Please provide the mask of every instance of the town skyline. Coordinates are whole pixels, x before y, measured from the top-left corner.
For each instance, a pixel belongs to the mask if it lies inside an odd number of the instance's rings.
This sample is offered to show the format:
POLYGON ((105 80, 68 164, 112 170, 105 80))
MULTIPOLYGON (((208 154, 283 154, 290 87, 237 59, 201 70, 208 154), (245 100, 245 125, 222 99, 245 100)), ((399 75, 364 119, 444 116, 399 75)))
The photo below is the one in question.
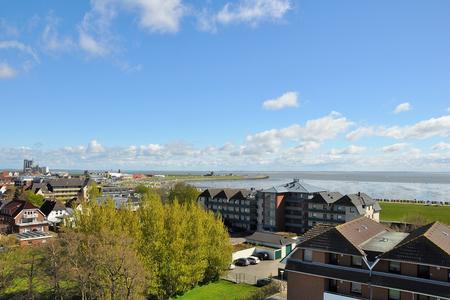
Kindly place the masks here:
POLYGON ((445 12, 450 8, 449 2, 388 1, 366 4, 350 1, 343 3, 279 0, 199 1, 191 0, 153 1, 151 5, 144 1, 93 0, 68 4, 56 1, 27 3, 19 1, 0 3, 3 13, 0 19, 0 97, 4 109, 3 122, 9 125, 0 144, 0 168, 20 169, 23 159, 33 159, 53 169, 195 170, 293 171, 297 170, 376 171, 450 171, 450 59, 449 20, 445 12))

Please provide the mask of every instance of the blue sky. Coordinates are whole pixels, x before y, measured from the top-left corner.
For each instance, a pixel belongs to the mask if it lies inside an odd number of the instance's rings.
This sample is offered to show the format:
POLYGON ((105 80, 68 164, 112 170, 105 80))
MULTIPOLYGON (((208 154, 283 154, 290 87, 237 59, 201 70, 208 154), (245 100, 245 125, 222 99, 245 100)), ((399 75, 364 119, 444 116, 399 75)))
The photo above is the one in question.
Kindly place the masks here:
POLYGON ((31 157, 54 168, 102 168, 203 170, 415 170, 450 171, 450 1, 327 1, 263 0, 209 1, 170 0, 12 1, 0 0, 0 99, 4 128, 0 145, 0 168, 20 167, 22 159, 31 157))

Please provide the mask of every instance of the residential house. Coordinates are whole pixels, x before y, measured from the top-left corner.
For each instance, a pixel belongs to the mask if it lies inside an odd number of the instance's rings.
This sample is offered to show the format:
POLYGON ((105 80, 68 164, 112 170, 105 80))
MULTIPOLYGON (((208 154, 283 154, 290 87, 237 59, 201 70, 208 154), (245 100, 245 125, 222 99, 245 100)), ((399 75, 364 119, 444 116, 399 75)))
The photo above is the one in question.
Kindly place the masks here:
POLYGON ((337 226, 321 224, 313 228, 311 233, 307 233, 305 239, 299 243, 287 262, 286 269, 288 280, 287 300, 317 300, 321 299, 330 300, 362 299, 385 300, 421 300, 450 299, 450 226, 435 222, 416 229, 412 233, 397 232, 367 217, 361 217, 337 226))
POLYGON ((41 212, 45 215, 49 223, 50 223, 54 226, 59 224, 63 222, 64 218, 71 216, 73 214, 73 210, 70 208, 66 207, 63 203, 59 201, 49 200, 45 200, 45 201, 40 208, 41 212))
POLYGON ((3 206, 0 210, 0 233, 7 234, 16 233, 20 244, 23 245, 42 243, 51 237, 48 233, 48 223, 45 215, 41 212, 39 208, 27 201, 21 200, 12 200, 3 206))

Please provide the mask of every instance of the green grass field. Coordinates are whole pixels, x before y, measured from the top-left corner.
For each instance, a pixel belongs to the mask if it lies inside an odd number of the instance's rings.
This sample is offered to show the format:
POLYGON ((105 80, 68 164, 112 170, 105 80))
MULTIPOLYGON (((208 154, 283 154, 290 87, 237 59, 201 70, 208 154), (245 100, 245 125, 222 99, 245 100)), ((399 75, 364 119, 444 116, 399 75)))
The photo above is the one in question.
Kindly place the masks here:
POLYGON ((390 203, 384 202, 380 202, 381 209, 381 215, 380 217, 382 221, 397 221, 401 222, 408 218, 412 216, 418 215, 424 218, 429 222, 438 221, 448 224, 450 224, 450 206, 430 206, 419 204, 390 203))
POLYGON ((250 295, 258 289, 257 287, 251 285, 243 284, 235 284, 231 282, 220 280, 220 281, 203 286, 197 287, 189 291, 182 296, 175 299, 178 300, 199 300, 204 299, 213 300, 217 300, 228 299, 226 300, 240 299, 250 295))

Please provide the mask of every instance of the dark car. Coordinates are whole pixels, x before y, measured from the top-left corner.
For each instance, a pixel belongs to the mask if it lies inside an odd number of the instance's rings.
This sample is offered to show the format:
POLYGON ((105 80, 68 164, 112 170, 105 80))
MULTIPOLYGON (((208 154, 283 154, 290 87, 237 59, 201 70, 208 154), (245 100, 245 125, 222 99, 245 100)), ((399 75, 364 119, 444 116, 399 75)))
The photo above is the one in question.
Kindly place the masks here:
POLYGON ((262 279, 258 279, 256 283, 256 286, 261 287, 269 284, 273 281, 272 280, 271 278, 264 278, 262 279))
POLYGON ((255 256, 259 258, 261 260, 268 260, 269 258, 269 254, 266 252, 260 252, 253 255, 254 256, 255 256))
POLYGON ((250 265, 250 262, 245 258, 240 258, 236 260, 235 260, 234 264, 237 266, 246 266, 250 265))

